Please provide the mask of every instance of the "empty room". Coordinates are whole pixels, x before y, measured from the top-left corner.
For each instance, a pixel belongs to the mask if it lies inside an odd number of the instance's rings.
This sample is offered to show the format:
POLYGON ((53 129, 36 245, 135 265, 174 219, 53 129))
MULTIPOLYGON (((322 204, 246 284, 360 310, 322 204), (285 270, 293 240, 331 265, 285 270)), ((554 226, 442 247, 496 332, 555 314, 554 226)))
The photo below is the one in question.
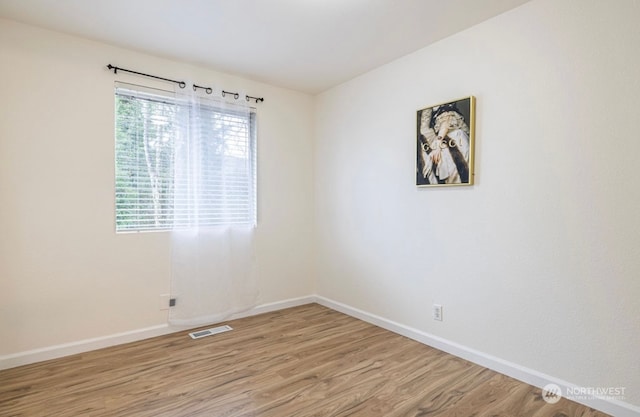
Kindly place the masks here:
POLYGON ((640 200, 636 101, 640 95, 640 0, 555 0, 0 0, 0 308, 0 416, 332 417, 489 416, 571 417, 640 416, 640 200))

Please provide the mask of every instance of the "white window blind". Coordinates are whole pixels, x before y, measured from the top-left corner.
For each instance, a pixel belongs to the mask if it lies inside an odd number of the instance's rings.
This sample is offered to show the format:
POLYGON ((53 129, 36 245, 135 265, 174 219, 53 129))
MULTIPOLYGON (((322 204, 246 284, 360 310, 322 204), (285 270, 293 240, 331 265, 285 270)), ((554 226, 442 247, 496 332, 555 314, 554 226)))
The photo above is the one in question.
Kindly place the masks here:
POLYGON ((208 226, 256 223, 256 144, 255 113, 235 111, 232 107, 224 108, 211 101, 201 100, 195 101, 181 100, 159 91, 118 85, 115 92, 116 105, 115 154, 116 232, 182 229, 195 226, 208 226))

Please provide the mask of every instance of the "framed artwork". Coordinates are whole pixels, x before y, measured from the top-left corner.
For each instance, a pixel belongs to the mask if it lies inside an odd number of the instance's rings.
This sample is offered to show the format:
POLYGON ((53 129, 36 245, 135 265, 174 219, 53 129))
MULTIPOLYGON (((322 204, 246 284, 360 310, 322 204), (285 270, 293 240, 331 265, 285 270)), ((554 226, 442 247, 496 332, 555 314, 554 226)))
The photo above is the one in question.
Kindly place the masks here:
POLYGON ((475 115, 475 97, 470 96, 465 98, 424 108, 417 111, 417 146, 416 185, 421 187, 473 185, 474 176, 475 115))

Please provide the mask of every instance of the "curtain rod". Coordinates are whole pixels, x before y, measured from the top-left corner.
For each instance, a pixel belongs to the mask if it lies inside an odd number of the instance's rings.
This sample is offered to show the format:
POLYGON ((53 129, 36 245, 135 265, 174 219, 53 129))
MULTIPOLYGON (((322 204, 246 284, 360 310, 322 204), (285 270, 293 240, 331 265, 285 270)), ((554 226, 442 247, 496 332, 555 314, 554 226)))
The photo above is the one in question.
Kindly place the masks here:
MULTIPOLYGON (((181 88, 185 88, 187 84, 183 81, 179 81, 157 76, 135 71, 115 66, 108 64, 107 67, 109 70, 113 70, 114 74, 117 74, 118 71, 126 72, 138 75, 170 82, 177 84, 181 88)), ((203 89, 208 94, 212 94, 213 90, 211 87, 206 87, 193 84, 194 92, 198 89, 203 89)), ((256 97, 245 95, 246 101, 255 100, 256 103, 260 102, 264 102, 264 98, 260 97, 256 97)), ((226 94, 231 94, 237 100, 239 97, 239 93, 222 90, 222 97, 225 97, 226 94)))

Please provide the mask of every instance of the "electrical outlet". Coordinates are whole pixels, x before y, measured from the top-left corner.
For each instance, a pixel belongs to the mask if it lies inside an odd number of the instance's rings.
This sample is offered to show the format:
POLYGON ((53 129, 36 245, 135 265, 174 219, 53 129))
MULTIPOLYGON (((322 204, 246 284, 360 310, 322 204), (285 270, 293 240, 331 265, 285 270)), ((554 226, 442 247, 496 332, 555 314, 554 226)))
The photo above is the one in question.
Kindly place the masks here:
POLYGON ((159 300, 160 311, 161 310, 168 310, 170 306, 170 294, 161 294, 159 300))
POLYGON ((443 310, 442 305, 436 304, 434 304, 433 307, 433 319, 437 321, 443 321, 443 310))

